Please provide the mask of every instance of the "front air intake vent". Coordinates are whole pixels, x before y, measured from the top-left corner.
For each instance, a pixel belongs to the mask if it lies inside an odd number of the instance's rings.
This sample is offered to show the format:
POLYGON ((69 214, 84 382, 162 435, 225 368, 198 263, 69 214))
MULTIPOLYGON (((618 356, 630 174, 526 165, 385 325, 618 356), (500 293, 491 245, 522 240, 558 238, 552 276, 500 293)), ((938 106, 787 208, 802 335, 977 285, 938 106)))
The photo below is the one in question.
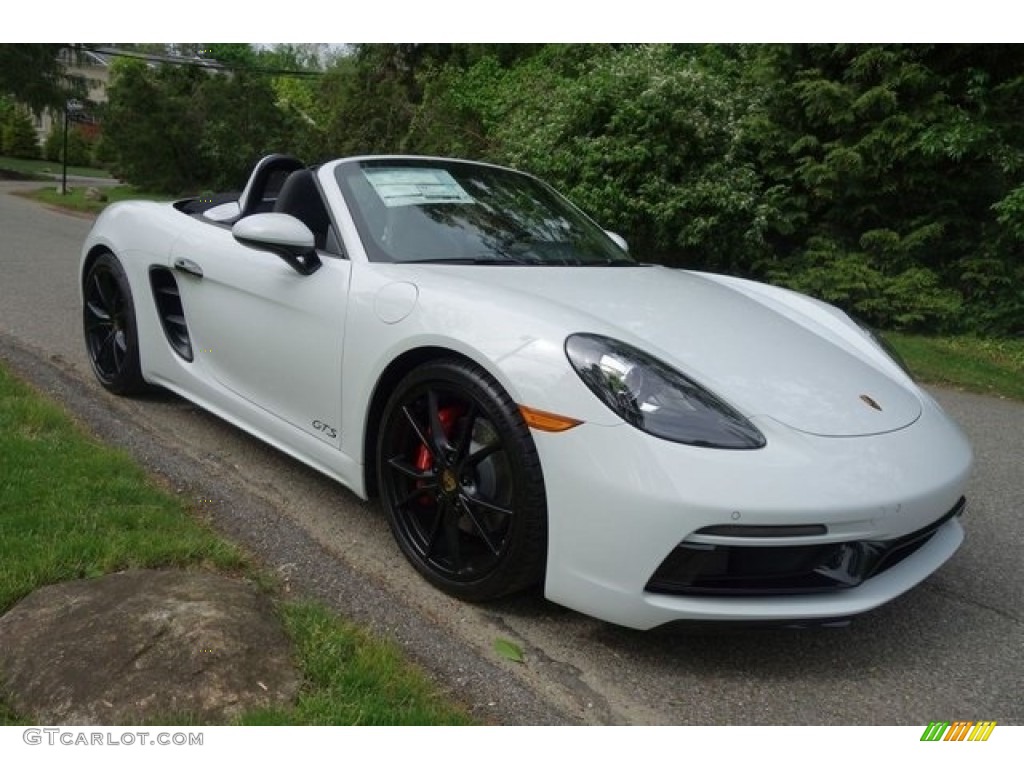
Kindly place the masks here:
POLYGON ((175 277, 169 269, 156 267, 150 270, 150 280, 158 313, 164 333, 173 350, 182 358, 189 362, 193 362, 193 352, 180 294, 175 277))

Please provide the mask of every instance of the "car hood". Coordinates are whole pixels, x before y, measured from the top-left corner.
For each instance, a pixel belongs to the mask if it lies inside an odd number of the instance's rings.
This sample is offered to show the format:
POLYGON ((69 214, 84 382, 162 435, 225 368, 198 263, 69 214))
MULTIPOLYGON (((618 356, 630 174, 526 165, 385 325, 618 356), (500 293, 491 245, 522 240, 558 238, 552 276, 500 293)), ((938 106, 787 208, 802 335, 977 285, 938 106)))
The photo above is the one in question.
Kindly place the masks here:
POLYGON ((864 345, 863 333, 806 298, 743 281, 660 267, 444 267, 479 285, 481 294, 496 287, 538 298, 571 310, 580 325, 565 332, 594 332, 615 336, 664 360, 711 390, 750 417, 767 416, 800 431, 825 436, 850 436, 882 433, 903 428, 920 417, 922 405, 913 385, 864 345))

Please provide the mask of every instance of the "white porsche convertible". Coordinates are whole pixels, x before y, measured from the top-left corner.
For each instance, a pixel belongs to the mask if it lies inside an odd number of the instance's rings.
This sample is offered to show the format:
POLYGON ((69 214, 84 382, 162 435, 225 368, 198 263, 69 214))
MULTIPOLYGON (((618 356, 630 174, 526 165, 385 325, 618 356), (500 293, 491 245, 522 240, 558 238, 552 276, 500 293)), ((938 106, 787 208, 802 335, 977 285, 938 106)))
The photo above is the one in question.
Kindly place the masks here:
POLYGON ((240 197, 114 204, 101 214, 83 247, 80 269, 85 341, 95 375, 108 390, 127 395, 154 384, 173 391, 348 486, 359 497, 379 496, 397 541, 411 564, 434 585, 466 600, 486 600, 538 584, 554 602, 620 625, 646 629, 679 620, 822 623, 862 613, 898 596, 935 572, 960 546, 971 450, 961 431, 885 350, 878 338, 829 305, 793 292, 731 277, 663 268, 634 262, 620 237, 604 231, 551 188, 527 174, 480 163, 416 157, 343 158, 311 169, 284 155, 262 159, 240 197))

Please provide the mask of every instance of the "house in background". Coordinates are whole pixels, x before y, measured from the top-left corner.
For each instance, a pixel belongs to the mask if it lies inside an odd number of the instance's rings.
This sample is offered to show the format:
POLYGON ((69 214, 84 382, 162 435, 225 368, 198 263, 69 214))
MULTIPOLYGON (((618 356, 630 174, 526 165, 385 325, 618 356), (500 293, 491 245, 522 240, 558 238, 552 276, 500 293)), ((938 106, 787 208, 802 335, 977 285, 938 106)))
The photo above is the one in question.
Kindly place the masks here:
MULTIPOLYGON (((94 114, 94 107, 107 101, 106 93, 110 78, 110 64, 113 57, 107 54, 81 49, 66 48, 61 51, 60 58, 69 76, 83 79, 87 89, 86 101, 72 115, 73 121, 81 125, 87 133, 98 131, 98 122, 94 114)), ((35 126, 39 144, 43 144, 55 123, 60 124, 64 118, 63 112, 47 110, 35 117, 35 126)))
MULTIPOLYGON (((69 77, 80 78, 86 83, 87 95, 83 103, 75 105, 70 117, 87 135, 97 133, 100 129, 95 106, 106 103, 111 76, 111 63, 119 56, 128 56, 145 60, 148 67, 156 67, 162 64, 187 64, 217 70, 225 68, 222 62, 203 56, 207 50, 194 45, 176 46, 161 46, 164 51, 126 51, 119 47, 108 46, 70 47, 62 49, 59 57, 69 77)), ((44 111, 34 119, 39 144, 43 144, 55 123, 61 123, 65 117, 61 110, 44 111)))

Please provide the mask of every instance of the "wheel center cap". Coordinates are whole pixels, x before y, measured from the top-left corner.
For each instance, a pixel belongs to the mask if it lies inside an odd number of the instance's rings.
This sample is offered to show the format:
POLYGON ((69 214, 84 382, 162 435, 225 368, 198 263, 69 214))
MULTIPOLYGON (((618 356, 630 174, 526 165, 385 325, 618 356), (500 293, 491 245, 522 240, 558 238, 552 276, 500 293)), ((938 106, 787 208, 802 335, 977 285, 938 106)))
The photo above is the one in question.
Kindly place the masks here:
POLYGON ((458 485, 457 480, 453 471, 449 469, 445 469, 442 473, 440 479, 440 483, 442 490, 446 493, 453 493, 456 489, 458 485))

